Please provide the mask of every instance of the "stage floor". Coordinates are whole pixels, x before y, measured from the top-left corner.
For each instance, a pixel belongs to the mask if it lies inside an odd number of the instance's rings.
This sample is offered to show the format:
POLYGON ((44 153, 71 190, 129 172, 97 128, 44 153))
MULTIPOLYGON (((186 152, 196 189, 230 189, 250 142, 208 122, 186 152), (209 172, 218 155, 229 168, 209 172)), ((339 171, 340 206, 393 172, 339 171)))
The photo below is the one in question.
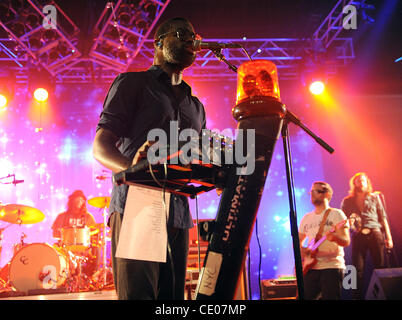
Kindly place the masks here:
POLYGON ((115 291, 113 288, 112 290, 92 291, 88 292, 66 293, 58 293, 43 295, 29 295, 9 297, 0 298, 0 300, 117 300, 117 296, 115 291))

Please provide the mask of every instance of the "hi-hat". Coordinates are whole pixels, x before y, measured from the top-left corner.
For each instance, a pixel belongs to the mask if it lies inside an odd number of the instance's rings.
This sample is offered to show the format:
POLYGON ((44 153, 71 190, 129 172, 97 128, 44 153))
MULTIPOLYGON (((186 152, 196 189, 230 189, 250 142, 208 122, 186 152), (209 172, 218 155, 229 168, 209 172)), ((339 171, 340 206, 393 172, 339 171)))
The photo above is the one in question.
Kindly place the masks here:
POLYGON ((98 208, 102 208, 109 207, 110 201, 110 197, 104 196, 106 197, 95 197, 88 200, 88 204, 92 205, 93 206, 98 208))
POLYGON ((8 204, 0 207, 0 220, 11 223, 16 224, 32 224, 37 223, 43 220, 45 216, 41 211, 35 208, 27 206, 15 204, 8 204))

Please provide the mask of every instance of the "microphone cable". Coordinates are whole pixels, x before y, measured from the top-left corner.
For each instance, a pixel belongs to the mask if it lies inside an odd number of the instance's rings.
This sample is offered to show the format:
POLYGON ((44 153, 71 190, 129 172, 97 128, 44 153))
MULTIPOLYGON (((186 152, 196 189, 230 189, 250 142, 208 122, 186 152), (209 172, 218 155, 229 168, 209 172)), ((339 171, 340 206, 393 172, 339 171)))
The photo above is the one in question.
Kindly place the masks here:
POLYGON ((201 269, 201 265, 200 248, 200 239, 199 224, 198 207, 198 197, 196 194, 195 198, 196 202, 196 226, 197 238, 197 242, 198 260, 198 268, 199 274, 200 276, 201 269))
POLYGON ((262 252, 259 238, 258 231, 258 219, 256 218, 255 228, 256 234, 257 243, 259 248, 259 258, 258 275, 258 280, 259 290, 260 300, 262 299, 262 295, 261 278, 261 270, 262 252))
POLYGON ((247 255, 248 253, 248 278, 247 276, 248 284, 248 292, 249 300, 252 300, 251 289, 251 276, 250 278, 251 270, 251 263, 250 246, 248 249, 247 255))

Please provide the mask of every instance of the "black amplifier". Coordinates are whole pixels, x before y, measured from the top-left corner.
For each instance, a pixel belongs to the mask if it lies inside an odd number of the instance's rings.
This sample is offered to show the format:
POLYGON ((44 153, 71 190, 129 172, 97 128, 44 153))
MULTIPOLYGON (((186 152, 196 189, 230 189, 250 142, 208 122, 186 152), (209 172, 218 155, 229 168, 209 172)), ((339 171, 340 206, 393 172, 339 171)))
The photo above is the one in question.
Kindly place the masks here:
POLYGON ((297 280, 294 278, 278 278, 280 279, 275 279, 261 280, 262 294, 262 300, 268 300, 289 299, 296 299, 297 293, 297 280))

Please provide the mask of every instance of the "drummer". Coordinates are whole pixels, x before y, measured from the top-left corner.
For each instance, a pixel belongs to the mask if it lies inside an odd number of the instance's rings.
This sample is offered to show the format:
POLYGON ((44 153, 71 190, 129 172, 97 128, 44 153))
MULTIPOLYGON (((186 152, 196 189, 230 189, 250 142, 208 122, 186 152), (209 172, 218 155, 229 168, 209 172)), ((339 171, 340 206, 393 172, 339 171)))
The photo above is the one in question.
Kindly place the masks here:
MULTIPOLYGON (((75 227, 79 228, 88 227, 92 229, 92 230, 97 229, 98 225, 95 220, 92 214, 87 211, 86 202, 87 200, 85 194, 80 190, 76 190, 69 196, 67 206, 67 210, 59 214, 56 218, 52 226, 53 232, 53 237, 60 240, 62 238, 61 234, 63 228, 68 228, 75 227)), ((96 270, 99 263, 100 256, 99 247, 93 246, 87 254, 91 255, 88 273, 92 274, 96 270)), ((92 238, 90 243, 93 243, 92 238)), ((94 239, 97 236, 93 236, 94 239)), ((62 245, 64 243, 59 243, 62 245)))
POLYGON ((67 205, 67 211, 59 214, 56 218, 52 226, 53 232, 53 237, 59 239, 61 238, 61 229, 69 227, 91 227, 96 228, 97 224, 92 214, 87 211, 86 204, 87 200, 82 190, 75 190, 69 197, 67 205))

